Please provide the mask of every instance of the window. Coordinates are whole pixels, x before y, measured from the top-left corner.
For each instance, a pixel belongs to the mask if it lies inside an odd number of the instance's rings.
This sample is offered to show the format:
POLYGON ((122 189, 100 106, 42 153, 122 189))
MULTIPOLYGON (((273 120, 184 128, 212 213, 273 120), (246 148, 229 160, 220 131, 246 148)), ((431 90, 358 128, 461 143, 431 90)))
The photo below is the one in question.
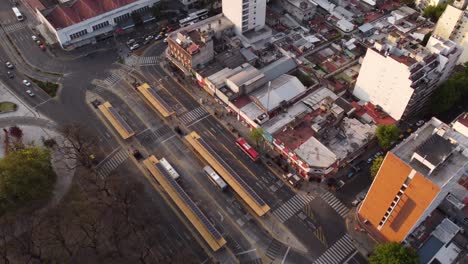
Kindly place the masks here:
POLYGON ((109 26, 109 21, 105 21, 105 22, 92 26, 93 31, 95 31, 103 28, 109 26))
POLYGON ((87 31, 86 29, 83 30, 70 35, 70 39, 72 39, 72 40, 83 36, 89 33, 87 31))
POLYGON ((132 16, 128 13, 123 15, 122 15, 115 18, 114 17, 114 22, 117 23, 126 19, 130 18, 132 16))

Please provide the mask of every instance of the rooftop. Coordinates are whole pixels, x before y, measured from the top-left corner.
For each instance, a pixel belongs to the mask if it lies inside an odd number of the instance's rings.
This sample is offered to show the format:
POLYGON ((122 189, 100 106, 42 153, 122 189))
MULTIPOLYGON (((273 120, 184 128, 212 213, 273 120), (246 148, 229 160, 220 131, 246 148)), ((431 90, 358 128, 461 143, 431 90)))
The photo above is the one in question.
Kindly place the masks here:
POLYGON ((311 137, 296 149, 295 148, 295 152, 299 158, 300 158, 311 166, 325 168, 332 166, 337 160, 337 156, 324 145, 314 137, 311 137))
POLYGON ((460 175, 464 173, 468 170, 468 138, 457 132, 436 118, 433 118, 425 124, 407 138, 392 150, 393 153, 427 178, 440 187, 444 186, 450 179, 456 175, 460 175), (447 140, 455 144, 460 151, 453 151, 440 165, 434 164, 436 168, 432 171, 426 166, 415 158, 413 158, 413 154, 418 151, 424 153, 431 154, 431 159, 438 161, 442 159, 444 154, 448 153, 452 147, 447 144, 447 140), (437 133, 440 137, 432 137, 437 133), (430 153, 432 150, 436 154, 430 153))
POLYGON ((268 111, 273 110, 278 107, 284 102, 286 103, 291 101, 294 98, 302 94, 306 91, 306 87, 301 83, 297 77, 285 74, 284 74, 271 81, 271 87, 268 84, 251 94, 252 97, 259 103, 261 107, 268 111))
POLYGON ((433 134, 433 135, 420 145, 416 148, 415 152, 429 162, 436 165, 444 161, 451 153, 455 149, 455 145, 449 142, 449 140, 442 137, 437 134, 433 134))
POLYGON ((138 0, 75 0, 73 1, 69 1, 65 3, 57 5, 51 9, 44 10, 43 13, 48 21, 57 29, 65 28, 83 21, 132 3, 138 0))

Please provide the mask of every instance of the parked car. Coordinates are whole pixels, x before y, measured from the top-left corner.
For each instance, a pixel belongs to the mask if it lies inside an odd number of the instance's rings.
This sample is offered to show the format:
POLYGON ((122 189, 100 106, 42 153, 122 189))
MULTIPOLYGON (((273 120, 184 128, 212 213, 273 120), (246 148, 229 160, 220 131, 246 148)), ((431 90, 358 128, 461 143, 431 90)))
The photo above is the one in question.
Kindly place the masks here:
POLYGON ((42 51, 45 51, 46 49, 45 45, 42 44, 39 46, 42 51))
POLYGON ((30 87, 31 85, 31 83, 27 80, 23 80, 22 82, 25 86, 30 87))
POLYGON ((34 35, 31 36, 33 37, 31 37, 33 41, 37 41, 38 39, 38 37, 34 35))
POLYGON ((37 40, 36 43, 38 46, 42 45, 42 42, 39 40, 37 40))
POLYGON ((140 49, 140 45, 137 43, 133 44, 131 47, 130 45, 130 50, 133 51, 138 49, 139 47, 140 49))
POLYGON ((10 79, 14 78, 14 76, 12 72, 8 71, 7 70, 7 74, 10 79))
POLYGON ((134 43, 135 45, 136 40, 135 39, 131 39, 126 42, 127 46, 129 46, 129 47, 133 45, 134 43))
POLYGON ((371 157, 367 160, 367 164, 371 164, 373 160, 373 158, 371 157))
POLYGON ((354 172, 349 172, 347 176, 348 179, 352 178, 354 176, 354 172))
POLYGON ((145 41, 149 41, 155 38, 154 37, 153 35, 149 35, 145 37, 145 41))
POLYGON ((26 90, 26 92, 30 97, 34 97, 36 95, 30 90, 26 90))
POLYGON ((5 64, 8 69, 13 69, 14 67, 12 63, 8 61, 5 63, 5 64))
POLYGON ((421 126, 425 123, 424 120, 420 120, 416 122, 416 126, 420 127, 421 126))

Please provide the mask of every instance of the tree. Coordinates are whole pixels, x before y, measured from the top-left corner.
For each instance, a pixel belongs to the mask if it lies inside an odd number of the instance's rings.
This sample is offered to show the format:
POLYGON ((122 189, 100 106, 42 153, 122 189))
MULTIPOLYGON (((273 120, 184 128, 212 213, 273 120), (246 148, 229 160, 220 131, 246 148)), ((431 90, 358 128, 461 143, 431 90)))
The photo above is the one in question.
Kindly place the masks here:
POLYGON ((370 173, 372 178, 375 178, 383 162, 384 158, 385 157, 379 156, 373 161, 372 167, 371 165, 370 169, 370 173))
POLYGON ((435 23, 438 20, 445 10, 447 6, 447 3, 442 3, 442 4, 434 6, 435 5, 430 5, 425 8, 423 12, 423 16, 430 19, 435 23))
POLYGON ((378 141, 381 148, 385 150, 389 149, 393 141, 395 141, 399 136, 400 132, 399 128, 395 125, 391 124, 393 125, 379 125, 376 130, 378 141))
POLYGON ((393 242, 382 244, 376 246, 374 250, 374 254, 369 258, 370 264, 391 264, 395 263, 402 264, 418 264, 419 262, 418 257, 414 249, 406 247, 399 243, 393 242))
POLYGON ((143 24, 143 22, 142 17, 140 13, 136 11, 135 11, 131 13, 131 17, 135 25, 135 26, 139 26, 143 24))
POLYGON ((249 136, 252 140, 256 142, 256 146, 259 147, 259 143, 264 140, 263 135, 263 129, 260 127, 256 127, 258 128, 253 128, 250 132, 249 136))
MULTIPOLYGON (((77 166, 82 166, 87 168, 91 168, 93 161, 92 155, 93 155, 97 152, 98 140, 88 129, 80 125, 73 124, 71 125, 66 125, 60 128, 59 130, 64 138, 63 142, 58 146, 58 150, 62 155, 63 158, 70 160, 74 160, 77 166)), ((75 169, 74 167, 69 169, 75 169)))
POLYGON ((9 130, 10 135, 17 139, 17 141, 21 141, 22 137, 23 137, 23 133, 22 129, 17 126, 12 126, 14 127, 10 127, 9 130))
POLYGON ((457 104, 466 100, 468 96, 468 63, 465 63, 463 71, 454 74, 446 81, 439 86, 434 93, 431 98, 431 109, 434 114, 438 114, 443 113, 447 111, 457 104))
POLYGON ((32 201, 45 199, 51 195, 54 182, 55 182, 55 174, 51 165, 51 157, 49 151, 43 148, 34 146, 27 146, 13 151, 0 160, 0 215, 9 209, 13 209, 32 201))

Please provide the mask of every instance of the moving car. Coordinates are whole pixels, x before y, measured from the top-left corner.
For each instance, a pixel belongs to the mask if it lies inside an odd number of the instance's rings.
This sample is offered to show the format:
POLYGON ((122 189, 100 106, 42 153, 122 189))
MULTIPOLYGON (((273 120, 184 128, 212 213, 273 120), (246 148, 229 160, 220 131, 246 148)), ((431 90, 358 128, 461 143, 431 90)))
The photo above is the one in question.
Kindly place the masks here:
POLYGON ((31 83, 27 80, 23 80, 22 82, 25 86, 30 87, 31 85, 31 83))

